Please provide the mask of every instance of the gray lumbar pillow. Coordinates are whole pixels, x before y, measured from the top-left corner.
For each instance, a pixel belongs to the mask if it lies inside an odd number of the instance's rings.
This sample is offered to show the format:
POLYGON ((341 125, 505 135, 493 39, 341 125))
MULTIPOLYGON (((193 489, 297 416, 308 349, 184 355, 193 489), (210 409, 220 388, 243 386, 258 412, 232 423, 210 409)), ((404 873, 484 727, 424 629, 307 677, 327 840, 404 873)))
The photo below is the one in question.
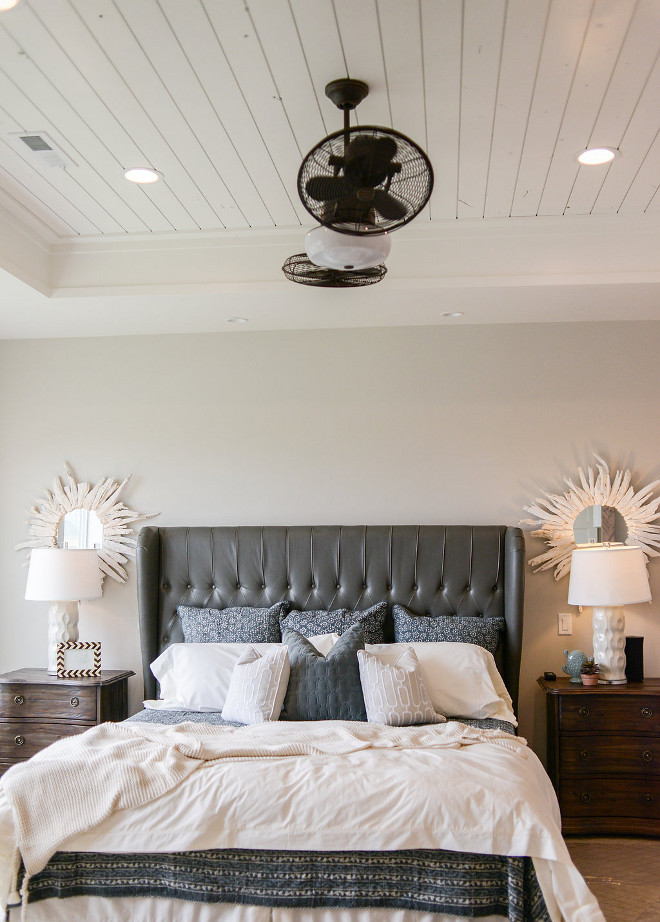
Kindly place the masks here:
POLYGON ((280 718, 284 720, 346 720, 367 721, 366 712, 360 678, 357 650, 364 649, 364 637, 361 625, 357 624, 344 632, 325 658, 304 636, 292 629, 284 628, 282 639, 289 649, 290 678, 280 718))

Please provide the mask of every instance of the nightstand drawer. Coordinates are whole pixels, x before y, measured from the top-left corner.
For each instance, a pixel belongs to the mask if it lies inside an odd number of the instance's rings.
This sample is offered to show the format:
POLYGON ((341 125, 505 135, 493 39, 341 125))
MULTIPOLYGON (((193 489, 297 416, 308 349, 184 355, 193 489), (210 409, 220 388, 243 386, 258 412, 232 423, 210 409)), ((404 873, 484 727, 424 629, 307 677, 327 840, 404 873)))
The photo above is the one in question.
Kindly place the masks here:
POLYGON ((652 782, 636 779, 626 779, 625 783, 612 778, 585 778, 584 780, 574 779, 563 780, 560 785, 560 799, 562 816, 573 817, 621 817, 660 820, 660 784, 656 781, 652 782))
POLYGON ((652 734, 660 734, 660 704, 657 697, 641 695, 630 695, 618 698, 611 694, 601 695, 586 692, 582 695, 563 696, 560 701, 559 716, 559 728, 561 732, 601 730, 611 732, 616 728, 621 732, 652 734))
POLYGON ((97 705, 96 688, 92 686, 85 686, 45 684, 40 685, 27 683, 13 683, 0 686, 0 712, 4 718, 26 719, 44 717, 51 719, 90 721, 96 721, 97 705))
POLYGON ((594 775, 599 773, 623 775, 630 772, 643 777, 660 777, 660 737, 625 736, 585 734, 572 736, 566 735, 561 738, 560 745, 559 764, 561 773, 582 774, 594 775))
POLYGON ((47 746, 61 738, 78 734, 90 727, 78 724, 53 724, 31 720, 33 721, 16 721, 0 723, 0 750, 4 760, 23 760, 29 758, 47 746))

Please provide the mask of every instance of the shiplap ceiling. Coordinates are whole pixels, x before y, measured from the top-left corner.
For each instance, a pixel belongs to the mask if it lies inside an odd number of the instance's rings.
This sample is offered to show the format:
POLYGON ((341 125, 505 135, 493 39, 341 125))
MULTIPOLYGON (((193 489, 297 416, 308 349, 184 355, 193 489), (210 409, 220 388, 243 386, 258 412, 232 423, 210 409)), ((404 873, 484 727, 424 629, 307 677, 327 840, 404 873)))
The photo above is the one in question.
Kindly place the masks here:
POLYGON ((468 322, 610 318, 603 285, 626 289, 624 317, 660 317, 660 192, 660 0, 26 0, 0 16, 0 244, 0 336, 75 335, 141 331, 160 298, 162 331, 181 328, 181 300, 186 299, 190 328, 219 328, 238 312, 256 328, 438 322, 458 304, 468 322), (368 292, 312 291, 285 281, 279 269, 285 256, 304 249, 304 233, 314 223, 298 199, 295 180, 301 159, 321 138, 340 127, 343 117, 323 93, 327 81, 344 75, 363 79, 371 91, 357 111, 357 122, 395 127, 425 147, 435 168, 435 188, 429 205, 411 225, 394 236, 386 280, 368 292), (580 168, 574 156, 589 145, 618 148, 622 154, 608 166, 580 168), (50 167, 20 139, 25 134, 45 136, 67 165, 50 167), (163 174, 160 183, 139 187, 123 179, 126 167, 150 165, 163 174), (529 286, 550 288, 541 317, 530 303, 529 286))

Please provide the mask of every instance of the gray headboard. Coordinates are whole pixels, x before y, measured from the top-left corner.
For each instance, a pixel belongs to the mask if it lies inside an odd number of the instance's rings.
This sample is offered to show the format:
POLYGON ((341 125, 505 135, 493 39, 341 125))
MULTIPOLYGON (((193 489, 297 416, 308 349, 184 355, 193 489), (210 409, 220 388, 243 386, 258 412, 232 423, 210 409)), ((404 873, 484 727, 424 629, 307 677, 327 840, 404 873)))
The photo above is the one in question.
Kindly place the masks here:
MULTIPOLYGON (((524 541, 521 529, 504 526, 371 526, 144 527, 137 541, 138 596, 145 697, 156 697, 156 683, 148 665, 171 643, 184 640, 176 609, 181 604, 202 607, 254 606, 265 607, 285 599, 301 610, 340 608, 363 609, 382 600, 406 605, 417 614, 495 617, 505 617, 506 631, 498 664, 516 708, 517 704, 523 623, 524 541)), ((393 639, 391 617, 386 627, 386 639, 393 639)))

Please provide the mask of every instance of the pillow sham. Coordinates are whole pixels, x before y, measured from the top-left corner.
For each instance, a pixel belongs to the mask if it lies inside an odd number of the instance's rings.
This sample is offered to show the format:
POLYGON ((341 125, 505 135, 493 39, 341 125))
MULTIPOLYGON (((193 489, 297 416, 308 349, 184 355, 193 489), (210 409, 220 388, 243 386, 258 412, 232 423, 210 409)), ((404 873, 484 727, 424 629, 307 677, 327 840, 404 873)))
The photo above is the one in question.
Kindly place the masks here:
POLYGON ((493 655, 482 647, 468 643, 444 642, 422 642, 409 644, 397 643, 364 646, 367 652, 376 654, 382 662, 394 663, 405 649, 412 649, 417 656, 423 679, 434 709, 447 717, 494 718, 507 721, 517 727, 511 698, 497 668, 493 655))
POLYGON ((505 623, 503 618, 462 617, 458 616, 422 616, 411 613, 405 606, 395 604, 392 609, 394 628, 395 642, 458 642, 475 644, 484 648, 495 654, 499 645, 505 623))
POLYGON ((333 632, 341 635, 349 629, 353 624, 360 624, 363 629, 365 643, 384 643, 383 626, 387 611, 387 603, 383 601, 365 610, 357 611, 347 609, 303 611, 293 610, 288 613, 284 612, 280 618, 282 632, 286 628, 292 629, 306 637, 333 632))
POLYGON ((221 715, 223 719, 244 724, 262 723, 268 721, 276 721, 279 717, 287 687, 290 672, 287 647, 283 645, 275 649, 261 654, 253 647, 249 647, 237 661, 233 670, 224 706, 221 715))
POLYGON ((229 607, 224 609, 202 608, 180 605, 177 610, 183 629, 185 643, 278 643, 281 639, 279 619, 288 610, 288 602, 279 602, 269 608, 243 607, 229 607))
MULTIPOLYGON (((183 709, 201 711, 223 711, 234 667, 242 655, 252 646, 259 654, 264 655, 270 651, 284 648, 281 644, 179 643, 170 645, 151 665, 151 670, 160 685, 160 700, 144 703, 147 708, 183 709)), ((311 643, 323 651, 329 651, 338 635, 327 635, 310 638, 311 643)))
POLYGON ((346 630, 325 657, 317 651, 307 638, 293 629, 283 628, 283 640, 289 651, 290 677, 280 719, 293 721, 318 720, 344 720, 367 721, 356 652, 364 647, 363 627, 358 623, 346 630))
POLYGON ((362 649, 357 651, 361 684, 364 697, 367 721, 392 726, 405 726, 445 722, 444 716, 436 713, 427 691, 416 654, 412 648, 407 647, 398 657, 394 663, 388 663, 375 654, 362 649))

